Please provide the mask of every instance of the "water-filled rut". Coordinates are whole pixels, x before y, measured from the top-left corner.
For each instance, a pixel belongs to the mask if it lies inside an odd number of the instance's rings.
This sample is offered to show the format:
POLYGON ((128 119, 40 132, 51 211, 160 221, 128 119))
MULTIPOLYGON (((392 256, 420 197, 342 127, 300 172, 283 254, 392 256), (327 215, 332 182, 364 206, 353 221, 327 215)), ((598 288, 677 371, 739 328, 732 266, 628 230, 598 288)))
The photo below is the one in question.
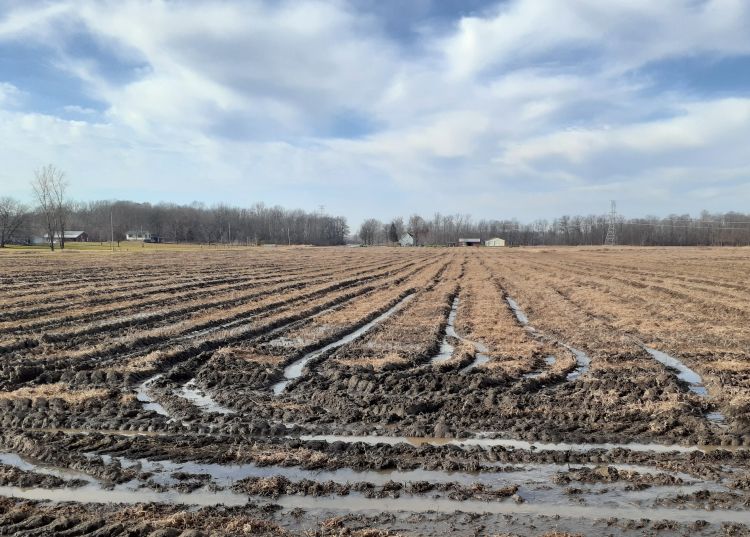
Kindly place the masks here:
POLYGON ((288 366, 284 370, 284 380, 274 384, 273 389, 274 395, 280 395, 292 381, 301 377, 308 362, 325 354, 332 350, 347 344, 360 337, 373 328, 403 308, 415 295, 411 294, 403 298, 399 302, 377 317, 369 322, 339 339, 317 350, 308 353, 288 366))

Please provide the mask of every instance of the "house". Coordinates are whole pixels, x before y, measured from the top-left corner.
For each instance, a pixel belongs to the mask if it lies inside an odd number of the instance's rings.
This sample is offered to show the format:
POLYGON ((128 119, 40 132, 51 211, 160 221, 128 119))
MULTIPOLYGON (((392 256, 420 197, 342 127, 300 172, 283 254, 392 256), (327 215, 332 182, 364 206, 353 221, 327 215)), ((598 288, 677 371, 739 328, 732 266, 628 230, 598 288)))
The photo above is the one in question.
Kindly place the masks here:
POLYGON ((481 239, 479 238, 459 238, 458 241, 458 246, 466 246, 464 247, 473 246, 481 246, 481 239))
POLYGON ((507 244, 505 244, 505 240, 500 238, 495 237, 486 241, 485 242, 485 246, 490 247, 503 247, 507 244))
MULTIPOLYGON (((88 236, 86 232, 82 231, 65 231, 63 234, 64 242, 88 242, 88 236)), ((49 242, 49 234, 45 234, 41 242, 45 243, 49 242)), ((54 240, 57 241, 59 237, 59 233, 54 233, 54 240)))
POLYGON ((139 241, 150 242, 152 237, 150 232, 146 231, 128 231, 126 234, 126 241, 139 241))
POLYGON ((399 241, 400 246, 404 247, 409 246, 414 246, 415 242, 414 238, 410 233, 406 232, 407 233, 403 233, 399 241))

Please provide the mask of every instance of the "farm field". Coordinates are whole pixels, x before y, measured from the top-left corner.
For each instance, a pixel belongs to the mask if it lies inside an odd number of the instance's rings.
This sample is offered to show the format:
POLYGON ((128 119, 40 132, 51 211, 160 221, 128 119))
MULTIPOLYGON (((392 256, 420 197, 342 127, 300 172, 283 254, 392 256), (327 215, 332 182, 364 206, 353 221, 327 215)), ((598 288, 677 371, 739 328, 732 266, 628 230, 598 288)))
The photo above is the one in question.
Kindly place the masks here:
POLYGON ((750 250, 743 248, 274 248, 48 252, 15 249, 0 252, 0 534, 23 535, 476 535, 749 535, 750 523, 750 250))

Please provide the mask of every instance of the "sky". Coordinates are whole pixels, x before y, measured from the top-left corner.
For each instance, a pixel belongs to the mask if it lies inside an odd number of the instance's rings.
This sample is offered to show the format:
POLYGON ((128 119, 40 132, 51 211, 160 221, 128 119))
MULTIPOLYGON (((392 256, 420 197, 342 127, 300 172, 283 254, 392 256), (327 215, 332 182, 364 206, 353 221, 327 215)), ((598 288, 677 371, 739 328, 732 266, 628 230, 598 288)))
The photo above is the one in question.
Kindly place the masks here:
POLYGON ((387 220, 396 215, 471 214, 476 218, 517 218, 522 222, 568 214, 604 214, 613 198, 624 216, 636 216, 750 209, 750 2, 743 0, 515 0, 143 1, 139 0, 38 2, 31 0, 0 0, 0 193, 30 202, 33 171, 50 162, 66 172, 71 197, 78 200, 129 199, 134 201, 247 205, 261 202, 346 216, 353 227, 369 216, 387 220))

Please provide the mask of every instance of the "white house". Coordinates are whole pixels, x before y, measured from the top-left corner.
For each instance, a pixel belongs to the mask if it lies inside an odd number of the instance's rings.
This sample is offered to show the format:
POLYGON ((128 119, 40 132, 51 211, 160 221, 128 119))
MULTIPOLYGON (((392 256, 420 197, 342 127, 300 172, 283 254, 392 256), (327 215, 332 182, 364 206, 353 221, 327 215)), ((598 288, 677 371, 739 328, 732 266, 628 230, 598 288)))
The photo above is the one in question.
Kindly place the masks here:
POLYGON ((126 234, 126 241, 151 241, 151 233, 147 231, 128 231, 126 234))
POLYGON ((411 234, 407 233, 403 233, 399 241, 400 246, 404 247, 409 246, 414 246, 415 242, 414 238, 411 234))
POLYGON ((497 237, 485 241, 485 246, 490 247, 504 247, 505 245, 505 240, 497 237))

